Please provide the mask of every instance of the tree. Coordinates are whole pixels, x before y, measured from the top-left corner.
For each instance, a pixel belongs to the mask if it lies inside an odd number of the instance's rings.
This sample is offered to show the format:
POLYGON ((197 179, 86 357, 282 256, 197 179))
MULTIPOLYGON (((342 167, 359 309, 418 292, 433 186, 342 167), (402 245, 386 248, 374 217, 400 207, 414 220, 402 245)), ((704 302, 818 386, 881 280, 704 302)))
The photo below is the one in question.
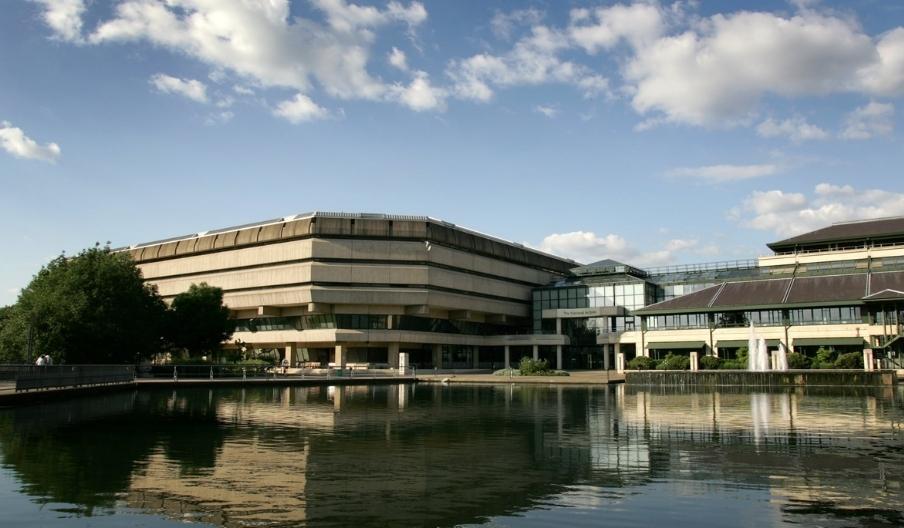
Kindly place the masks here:
POLYGON ((223 294, 222 289, 203 283, 190 285, 189 290, 176 296, 173 300, 168 314, 167 339, 173 346, 185 350, 192 356, 210 354, 219 350, 223 342, 229 340, 235 328, 235 323, 230 317, 229 309, 223 305, 223 294))
POLYGON ((6 313, 0 334, 0 357, 5 360, 32 361, 37 354, 48 354, 58 363, 132 363, 159 351, 161 330, 166 307, 153 286, 145 285, 139 270, 127 254, 112 252, 110 248, 97 245, 72 257, 59 256, 41 269, 28 286, 23 289, 15 306, 6 313))

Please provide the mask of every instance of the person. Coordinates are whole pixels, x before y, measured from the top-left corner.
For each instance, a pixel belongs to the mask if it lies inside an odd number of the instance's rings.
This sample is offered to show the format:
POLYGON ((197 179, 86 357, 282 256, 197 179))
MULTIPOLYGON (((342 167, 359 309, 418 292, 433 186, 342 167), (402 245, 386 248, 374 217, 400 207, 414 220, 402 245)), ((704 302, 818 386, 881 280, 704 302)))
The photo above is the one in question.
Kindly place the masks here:
POLYGON ((51 366, 53 365, 53 361, 51 356, 49 354, 45 354, 44 357, 45 358, 44 363, 47 366, 51 366))
POLYGON ((45 355, 41 354, 43 355, 39 355, 35 363, 36 366, 44 366, 45 364, 45 355))

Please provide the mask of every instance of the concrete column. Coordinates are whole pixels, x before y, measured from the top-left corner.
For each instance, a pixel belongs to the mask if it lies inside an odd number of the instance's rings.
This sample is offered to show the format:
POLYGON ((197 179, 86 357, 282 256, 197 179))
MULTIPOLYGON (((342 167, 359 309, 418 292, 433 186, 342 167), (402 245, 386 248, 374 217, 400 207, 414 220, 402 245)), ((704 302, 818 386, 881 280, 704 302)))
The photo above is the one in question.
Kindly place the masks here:
POLYGON ((341 345, 335 345, 335 351, 334 364, 340 368, 344 368, 346 364, 346 353, 345 346, 341 345))
POLYGON ((690 354, 690 371, 698 371, 699 367, 698 352, 692 351, 690 354))
POLYGON ((617 351, 616 356, 616 371, 619 373, 624 373, 625 369, 625 358, 623 353, 617 351))
POLYGON ((479 346, 477 347, 473 347, 473 368, 478 369, 479 367, 479 360, 480 362, 479 353, 480 349, 479 346))
POLYGON ((534 344, 532 348, 532 357, 535 361, 539 360, 539 345, 534 344))
POLYGON ((556 318, 556 334, 561 334, 562 332, 562 322, 561 318, 556 318))
POLYGON ((442 368, 442 345, 438 344, 433 344, 433 363, 435 368, 442 368))
POLYGON ((409 353, 400 353, 398 356, 399 360, 398 362, 399 374, 401 375, 405 375, 407 370, 409 367, 409 353))
POLYGON ((510 346, 505 344, 504 349, 504 368, 509 368, 510 366, 510 346))
POLYGON ((388 362, 390 368, 399 368, 399 343, 388 343, 388 362))
POLYGON ((865 371, 873 371, 875 367, 874 358, 874 354, 873 349, 867 348, 863 350, 863 362, 865 371))
MULTIPOLYGON (((603 369, 607 371, 610 370, 610 345, 606 343, 603 347, 603 369)), ((615 345, 616 347, 619 345, 615 345)))
POLYGON ((296 344, 287 344, 285 347, 285 359, 288 360, 288 364, 290 367, 294 367, 296 362, 296 344))
POLYGON ((562 366, 562 345, 557 345, 556 348, 556 366, 555 368, 560 371, 563 367, 562 366))

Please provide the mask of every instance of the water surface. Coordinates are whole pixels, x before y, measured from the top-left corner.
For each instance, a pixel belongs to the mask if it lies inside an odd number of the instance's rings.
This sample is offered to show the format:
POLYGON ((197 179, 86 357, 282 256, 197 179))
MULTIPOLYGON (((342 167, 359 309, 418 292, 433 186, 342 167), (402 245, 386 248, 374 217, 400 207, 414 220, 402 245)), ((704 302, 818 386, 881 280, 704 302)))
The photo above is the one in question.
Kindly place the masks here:
POLYGON ((0 525, 45 526, 174 526, 187 521, 215 526, 647 526, 668 523, 701 526, 904 526, 904 407, 901 390, 752 392, 734 391, 688 393, 662 389, 501 386, 384 385, 340 387, 286 387, 138 390, 0 411, 0 525))

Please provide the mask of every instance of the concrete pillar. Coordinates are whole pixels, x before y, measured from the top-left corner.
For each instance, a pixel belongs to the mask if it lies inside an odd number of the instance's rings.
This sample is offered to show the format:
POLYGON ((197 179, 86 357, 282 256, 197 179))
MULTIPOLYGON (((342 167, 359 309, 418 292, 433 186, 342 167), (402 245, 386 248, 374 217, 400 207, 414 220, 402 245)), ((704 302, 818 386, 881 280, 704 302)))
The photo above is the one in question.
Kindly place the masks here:
POLYGON ((287 344, 285 347, 285 359, 288 360, 288 367, 294 367, 296 363, 296 344, 287 344))
POLYGON ((438 344, 433 344, 433 364, 435 368, 442 368, 442 345, 438 344))
MULTIPOLYGON (((610 370, 610 345, 606 343, 603 347, 603 369, 607 371, 610 370)), ((619 345, 614 345, 617 347, 619 345)))
POLYGON ((625 373, 625 358, 623 353, 617 351, 616 356, 616 371, 619 373, 625 373))
POLYGON ((690 354, 690 371, 698 371, 699 367, 698 352, 692 351, 690 354))
POLYGON ((510 366, 510 346, 505 344, 504 349, 504 368, 509 368, 510 366))
POLYGON ((539 360, 539 345, 534 344, 532 348, 532 357, 535 361, 539 360))
POLYGON ((561 318, 556 318, 556 334, 562 334, 562 322, 561 318))
POLYGON ((473 368, 478 369, 479 367, 479 360, 480 362, 479 353, 480 349, 478 346, 474 346, 476 347, 473 347, 473 368))
POLYGON ((335 345, 335 351, 334 364, 340 368, 344 368, 346 364, 346 353, 345 346, 341 345, 335 345))
POLYGON ((867 348, 863 350, 863 362, 865 371, 873 371, 875 367, 874 358, 874 353, 873 349, 867 348))
POLYGON ((560 370, 563 368, 562 361, 562 345, 557 345, 556 348, 556 370, 560 370))
POLYGON ((399 368, 399 343, 388 343, 388 363, 390 368, 399 368))

